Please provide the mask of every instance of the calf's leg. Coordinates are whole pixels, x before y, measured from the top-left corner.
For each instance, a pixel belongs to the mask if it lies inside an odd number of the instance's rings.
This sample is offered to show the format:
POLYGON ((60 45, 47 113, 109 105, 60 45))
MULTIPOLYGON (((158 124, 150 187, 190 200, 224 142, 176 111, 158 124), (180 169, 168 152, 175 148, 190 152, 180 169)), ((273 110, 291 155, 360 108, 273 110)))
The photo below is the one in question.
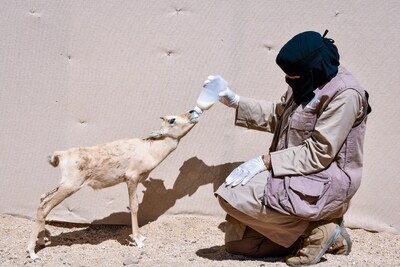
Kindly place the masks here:
POLYGON ((40 204, 37 210, 36 220, 32 229, 30 238, 28 242, 27 251, 31 259, 35 260, 39 259, 35 252, 36 240, 39 236, 39 241, 37 242, 41 245, 44 245, 45 227, 45 219, 51 210, 59 204, 65 199, 74 193, 79 190, 80 186, 73 186, 62 184, 60 186, 53 190, 43 195, 41 199, 40 204))
POLYGON ((127 182, 129 195, 129 202, 131 215, 132 233, 132 238, 138 247, 143 247, 144 245, 143 241, 147 238, 146 237, 141 235, 139 229, 137 214, 138 212, 138 203, 137 192, 138 180, 134 179, 136 180, 130 180, 127 182))

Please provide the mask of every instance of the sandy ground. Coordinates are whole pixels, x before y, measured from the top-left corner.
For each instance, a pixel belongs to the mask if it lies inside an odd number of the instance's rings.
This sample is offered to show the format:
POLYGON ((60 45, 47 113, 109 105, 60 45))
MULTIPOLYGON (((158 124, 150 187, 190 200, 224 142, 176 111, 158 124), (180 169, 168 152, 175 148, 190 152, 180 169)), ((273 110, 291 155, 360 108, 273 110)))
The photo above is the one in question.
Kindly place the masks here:
MULTIPOLYGON (((241 256, 236 256, 225 252, 223 246, 224 232, 224 222, 222 218, 186 215, 162 216, 155 221, 142 226, 141 231, 146 236, 145 247, 140 249, 134 246, 129 245, 128 236, 131 231, 130 226, 108 225, 70 225, 58 223, 53 223, 47 226, 49 238, 45 248, 37 248, 41 260, 34 262, 28 258, 25 250, 31 227, 32 221, 7 215, 0 215, 0 266, 286 266, 282 258, 268 258, 252 259, 241 256)), ((353 252, 348 256, 325 255, 322 262, 316 266, 400 266, 400 235, 393 235, 386 233, 373 233, 358 229, 349 231, 353 241, 353 252)))

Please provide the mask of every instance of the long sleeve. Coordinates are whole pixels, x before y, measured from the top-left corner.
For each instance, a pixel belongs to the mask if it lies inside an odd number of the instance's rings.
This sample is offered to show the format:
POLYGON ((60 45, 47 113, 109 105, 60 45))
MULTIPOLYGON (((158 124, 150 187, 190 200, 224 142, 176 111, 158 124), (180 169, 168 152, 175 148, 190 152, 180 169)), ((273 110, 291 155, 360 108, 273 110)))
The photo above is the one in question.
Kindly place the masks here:
POLYGON ((347 137, 357 118, 361 117, 363 113, 362 97, 354 90, 346 90, 333 99, 322 113, 318 119, 314 130, 310 138, 306 139, 302 145, 289 148, 271 153, 272 168, 275 176, 294 175, 300 175, 312 173, 322 170, 330 164, 340 149, 347 137))
POLYGON ((236 111, 235 125, 247 128, 252 129, 274 133, 275 129, 278 117, 278 116, 283 108, 282 102, 262 101, 244 97, 241 97, 238 107, 236 111))

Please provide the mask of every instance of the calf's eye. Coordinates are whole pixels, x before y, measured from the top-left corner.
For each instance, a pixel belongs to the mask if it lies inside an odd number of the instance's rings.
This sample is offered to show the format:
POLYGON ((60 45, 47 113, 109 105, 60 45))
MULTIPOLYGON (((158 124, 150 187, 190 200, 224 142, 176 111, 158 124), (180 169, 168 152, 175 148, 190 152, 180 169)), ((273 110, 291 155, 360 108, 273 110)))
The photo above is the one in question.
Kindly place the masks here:
POLYGON ((170 124, 174 124, 175 120, 175 118, 171 118, 173 119, 168 120, 169 125, 170 124))

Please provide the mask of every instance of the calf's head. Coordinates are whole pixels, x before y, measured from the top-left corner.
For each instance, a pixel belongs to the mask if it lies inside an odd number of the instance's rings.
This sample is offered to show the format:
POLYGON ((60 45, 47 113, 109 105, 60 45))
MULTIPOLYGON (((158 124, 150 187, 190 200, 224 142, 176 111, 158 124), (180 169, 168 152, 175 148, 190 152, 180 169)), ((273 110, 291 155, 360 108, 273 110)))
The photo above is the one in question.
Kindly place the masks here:
POLYGON ((158 139, 168 137, 175 139, 179 139, 185 136, 194 126, 198 122, 199 118, 199 114, 195 110, 191 110, 181 115, 173 115, 161 117, 162 121, 159 131, 153 131, 150 135, 150 139, 158 139))

